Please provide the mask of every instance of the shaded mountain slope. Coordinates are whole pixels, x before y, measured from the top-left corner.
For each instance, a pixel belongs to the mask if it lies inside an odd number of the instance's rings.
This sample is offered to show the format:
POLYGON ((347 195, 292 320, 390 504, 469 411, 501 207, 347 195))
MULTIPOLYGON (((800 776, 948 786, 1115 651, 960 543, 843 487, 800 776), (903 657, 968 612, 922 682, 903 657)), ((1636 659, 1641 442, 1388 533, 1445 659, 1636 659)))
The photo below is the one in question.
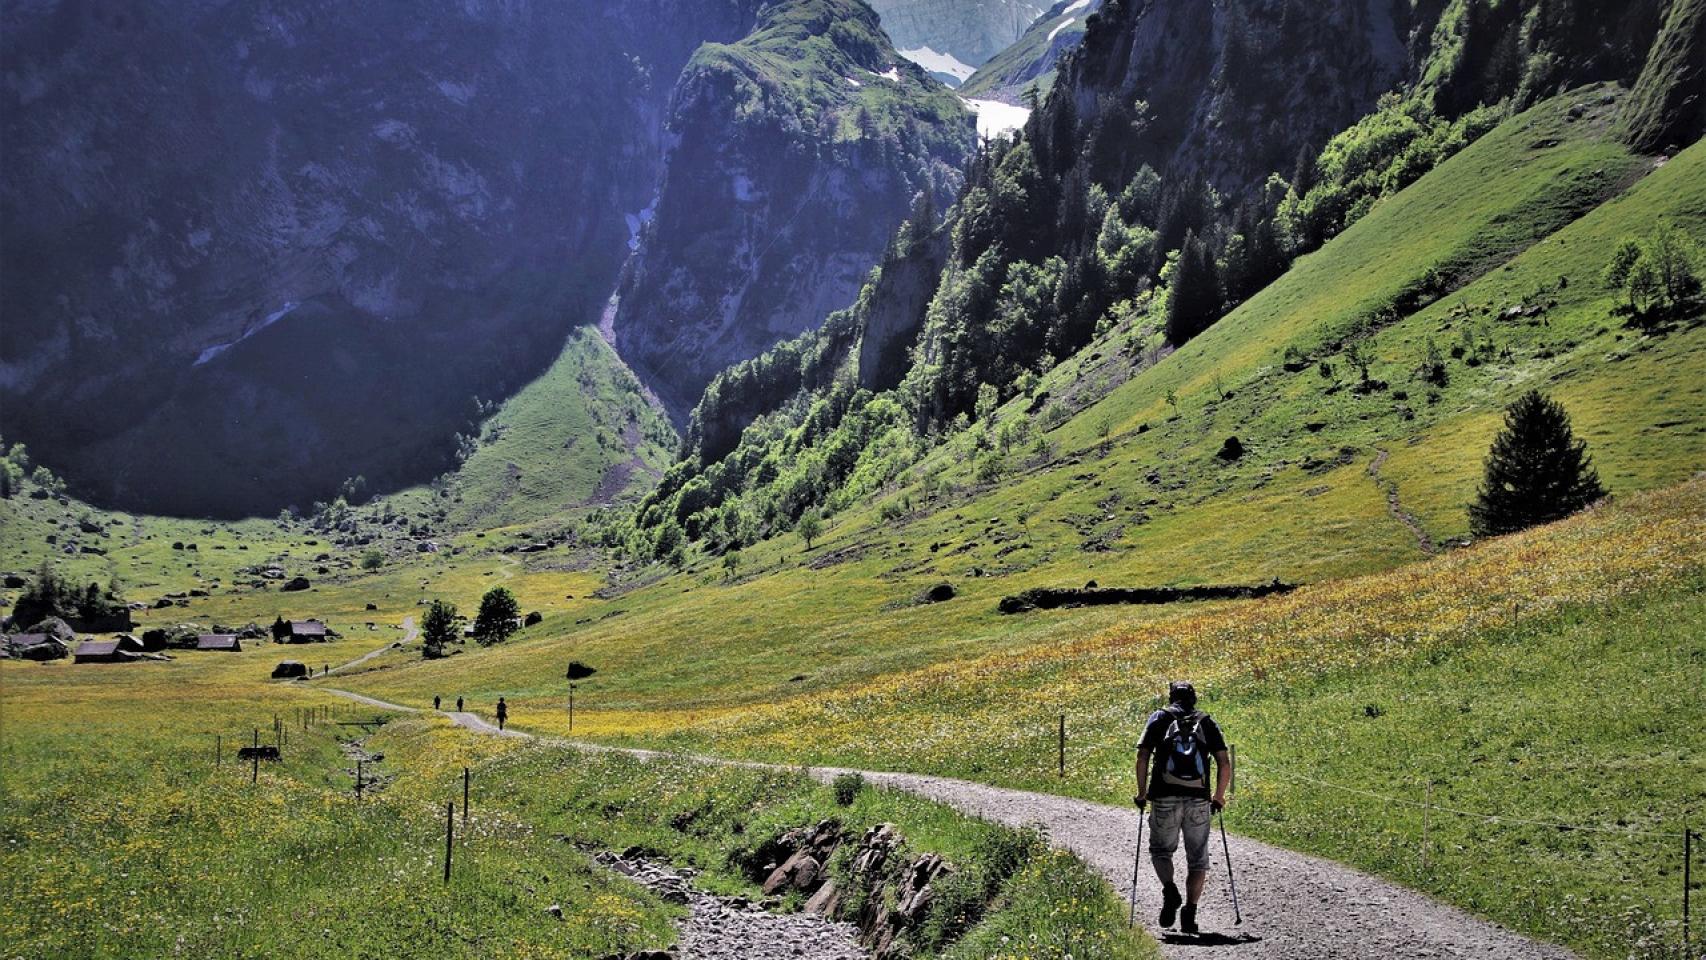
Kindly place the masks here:
POLYGON ((574 325, 594 320, 627 251, 624 215, 645 207, 658 174, 663 108, 679 69, 702 40, 743 36, 756 6, 744 0, 648 0, 601 10, 526 4, 421 10, 413 4, 54 3, 7 7, 3 213, 5 323, 0 326, 0 391, 8 429, 94 499, 173 512, 232 515, 325 497, 354 474, 382 487, 425 478, 451 462, 455 432, 476 419, 469 398, 503 396, 538 374, 574 325))

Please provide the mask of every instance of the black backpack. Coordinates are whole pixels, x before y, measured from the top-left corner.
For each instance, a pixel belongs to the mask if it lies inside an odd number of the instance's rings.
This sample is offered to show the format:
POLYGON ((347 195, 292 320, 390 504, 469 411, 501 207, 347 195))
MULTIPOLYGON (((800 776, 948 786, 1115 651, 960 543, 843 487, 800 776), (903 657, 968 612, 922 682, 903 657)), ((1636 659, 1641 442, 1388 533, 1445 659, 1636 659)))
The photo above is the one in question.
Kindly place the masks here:
POLYGON ((1208 754, 1206 737, 1202 729, 1202 723, 1208 715, 1197 711, 1178 710, 1171 707, 1161 711, 1172 718, 1158 748, 1160 781, 1171 786, 1193 790, 1207 789, 1208 784, 1208 754))

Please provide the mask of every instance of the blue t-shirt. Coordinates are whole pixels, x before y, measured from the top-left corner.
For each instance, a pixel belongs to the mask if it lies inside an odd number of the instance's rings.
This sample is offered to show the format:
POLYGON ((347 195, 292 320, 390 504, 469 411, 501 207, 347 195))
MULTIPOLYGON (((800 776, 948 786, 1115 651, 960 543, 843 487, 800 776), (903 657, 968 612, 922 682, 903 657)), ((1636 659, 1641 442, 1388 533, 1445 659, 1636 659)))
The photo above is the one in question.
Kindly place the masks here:
POLYGON ((1138 747, 1149 748, 1152 753, 1147 796, 1152 799, 1178 796, 1211 799, 1212 791, 1210 785, 1215 782, 1214 755, 1227 749, 1227 744, 1219 727, 1209 715, 1202 713, 1199 725, 1199 738, 1207 759, 1207 775, 1204 787, 1195 790, 1166 782, 1160 775, 1161 766, 1164 761, 1163 740, 1178 714, 1168 708, 1151 713, 1138 747))

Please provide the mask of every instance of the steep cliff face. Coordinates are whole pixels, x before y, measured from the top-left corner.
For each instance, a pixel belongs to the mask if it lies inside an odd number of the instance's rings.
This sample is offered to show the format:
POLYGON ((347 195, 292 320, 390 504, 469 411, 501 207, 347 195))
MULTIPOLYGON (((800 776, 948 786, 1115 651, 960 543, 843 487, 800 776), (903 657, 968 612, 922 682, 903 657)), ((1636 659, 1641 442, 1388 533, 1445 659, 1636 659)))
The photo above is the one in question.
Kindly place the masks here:
POLYGON ((992 99, 1011 104, 1024 102, 1026 88, 1034 88, 1039 95, 1046 95, 1052 87, 1060 58, 1082 40, 1088 20, 1101 7, 1101 0, 1061 0, 1030 25, 1017 41, 978 68, 958 89, 962 96, 992 99))
POLYGON ((921 193, 945 204, 959 184, 959 167, 974 145, 973 121, 956 98, 894 52, 869 9, 853 0, 796 0, 771 6, 751 35, 734 45, 707 45, 685 69, 670 109, 671 150, 654 214, 623 277, 615 326, 620 351, 680 420, 716 372, 822 322, 830 311, 847 303, 921 193))
MULTIPOLYGON (((898 50, 909 56, 917 56, 927 50, 973 68, 980 66, 1019 39, 1029 25, 1049 7, 1039 0, 874 0, 870 5, 879 14, 883 28, 898 50)), ((922 55, 919 61, 932 70, 931 57, 922 55)))
POLYGON ((427 477, 445 465, 476 394, 488 397, 518 388, 556 354, 570 326, 593 319, 628 250, 625 216, 646 207, 660 169, 663 111, 678 71, 701 41, 738 38, 751 27, 757 0, 644 0, 616 5, 468 4, 427 8, 403 2, 66 2, 6 7, 3 148, 0 386, 8 440, 23 440, 85 495, 112 504, 191 513, 245 514, 326 497, 344 478, 363 473, 373 487, 427 477))
POLYGON ((1209 3, 1180 0, 1108 0, 1097 14, 1106 27, 1086 34, 1081 52, 1060 74, 1075 118, 1094 118, 1100 128, 1089 135, 1093 178, 1121 180, 1145 162, 1158 170, 1201 175, 1224 191, 1243 191, 1274 171, 1290 172, 1300 148, 1315 147, 1371 109, 1380 94, 1395 87, 1406 71, 1405 27, 1390 0, 1253 0, 1209 3))

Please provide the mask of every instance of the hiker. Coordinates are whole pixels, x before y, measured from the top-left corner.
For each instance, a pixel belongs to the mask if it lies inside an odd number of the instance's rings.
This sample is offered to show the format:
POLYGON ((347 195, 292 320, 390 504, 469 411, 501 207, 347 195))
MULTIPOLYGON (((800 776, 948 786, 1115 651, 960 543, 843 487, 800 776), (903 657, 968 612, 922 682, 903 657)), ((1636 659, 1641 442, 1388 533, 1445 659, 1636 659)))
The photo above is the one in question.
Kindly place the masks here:
POLYGON ((1197 934, 1196 909, 1209 872, 1208 845, 1212 814, 1224 808, 1233 770, 1227 744, 1216 722, 1207 714, 1196 710, 1197 694, 1188 681, 1170 683, 1168 705, 1150 715, 1138 747, 1135 768, 1139 784, 1134 804, 1141 810, 1152 800, 1155 808, 1149 814, 1150 835, 1149 848, 1154 869, 1163 886, 1159 926, 1170 928, 1177 914, 1181 933, 1197 934), (1174 879, 1173 855, 1183 835, 1188 868, 1185 895, 1182 899, 1174 879), (1216 775, 1211 796, 1210 767, 1216 775))
POLYGON ((433 706, 434 711, 439 711, 441 706, 441 699, 439 695, 434 695, 433 706))
POLYGON ((496 717, 500 731, 504 730, 508 714, 507 706, 503 697, 500 697, 496 706, 496 717))
POLYGON ((464 702, 463 697, 459 696, 456 702, 456 712, 464 712, 464 702))

